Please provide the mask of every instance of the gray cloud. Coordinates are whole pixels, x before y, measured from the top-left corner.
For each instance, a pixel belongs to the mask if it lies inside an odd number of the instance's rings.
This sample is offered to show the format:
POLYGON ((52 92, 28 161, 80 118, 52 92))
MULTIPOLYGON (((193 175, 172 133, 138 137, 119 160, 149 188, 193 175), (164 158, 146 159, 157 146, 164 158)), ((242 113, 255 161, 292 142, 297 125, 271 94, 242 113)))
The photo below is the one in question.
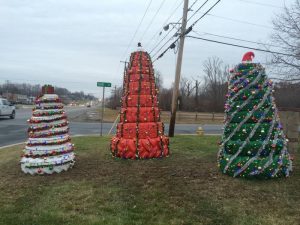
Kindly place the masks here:
MULTIPOLYGON (((109 1, 101 0, 0 0, 0 81, 9 80, 18 82, 49 83, 66 87, 72 90, 81 90, 91 93, 99 93, 95 81, 110 81, 114 84, 120 85, 122 81, 122 66, 119 62, 145 10, 148 1, 132 0, 128 1, 116 0, 109 1)), ((242 55, 246 50, 188 39, 186 39, 182 72, 184 76, 201 76, 202 70, 201 64, 207 57, 216 55, 223 59, 225 63, 234 64, 239 62, 242 55)), ((279 8, 267 7, 251 4, 237 0, 223 0, 211 13, 218 15, 270 26, 270 22, 275 13, 281 12, 279 8)), ((208 16, 197 24, 195 30, 202 32, 208 32, 257 41, 257 40, 266 41, 271 33, 270 29, 227 21, 208 16)), ((145 43, 151 42, 147 50, 151 50, 154 45, 161 37, 157 35, 152 42, 150 38, 162 27, 164 21, 180 0, 166 0, 167 1, 141 42, 145 43)), ((155 67, 162 72, 165 85, 171 85, 174 76, 175 58, 173 52, 168 52, 163 58, 155 63, 155 67)), ((128 59, 130 51, 134 50, 137 42, 152 18, 161 2, 160 0, 153 0, 151 7, 134 42, 126 55, 128 59)), ((267 55, 257 52, 256 61, 264 61, 267 55)), ((175 21, 181 17, 181 7, 170 20, 175 21)), ((284 1, 277 0, 275 5, 282 6, 284 1)), ((266 0, 265 3, 275 4, 272 0, 266 0)), ((203 1, 199 1, 197 8, 203 1)))

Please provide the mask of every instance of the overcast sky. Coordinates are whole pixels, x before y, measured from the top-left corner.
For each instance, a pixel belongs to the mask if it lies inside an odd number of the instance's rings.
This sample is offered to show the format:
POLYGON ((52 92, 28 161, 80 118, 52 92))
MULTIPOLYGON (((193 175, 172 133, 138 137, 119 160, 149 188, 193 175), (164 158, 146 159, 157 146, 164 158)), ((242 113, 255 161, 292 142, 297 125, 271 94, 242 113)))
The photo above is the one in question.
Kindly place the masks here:
MULTIPOLYGON (((158 34, 167 19, 182 0, 153 0, 135 37, 127 52, 126 51, 128 45, 141 20, 150 0, 26 0, 0 0, 0 82, 7 80, 14 82, 23 82, 43 84, 47 83, 67 88, 73 91, 83 91, 87 93, 100 93, 100 89, 96 87, 96 81, 105 81, 110 82, 114 85, 121 85, 123 65, 119 61, 128 58, 131 51, 135 50, 137 42, 141 41, 145 49, 150 52, 157 43, 166 33, 158 34), (154 16, 162 3, 161 8, 154 19, 154 16), (146 30, 152 20, 152 25, 146 30)), ((222 0, 210 13, 216 16, 208 15, 198 22, 194 29, 199 33, 204 32, 261 42, 267 42, 272 32, 272 26, 271 22, 275 15, 281 12, 284 4, 290 5, 294 0, 222 0), (247 22, 241 23, 224 19, 224 17, 247 22), (252 25, 248 23, 259 24, 252 25)), ((226 63, 231 65, 239 63, 243 54, 246 50, 187 38, 185 42, 182 76, 189 77, 202 77, 202 62, 209 57, 218 56, 226 63)), ((161 71, 163 78, 164 86, 170 86, 174 77, 176 55, 170 50, 165 56, 155 63, 155 69, 161 71)), ((203 14, 216 0, 210 0, 205 7, 189 21, 188 25, 203 14)), ((168 22, 177 22, 181 16, 183 4, 181 5, 168 22)), ((205 35, 203 37, 251 46, 258 47, 254 44, 244 43, 205 35)), ((255 61, 264 63, 267 55, 256 51, 256 57, 255 61)), ((196 10, 205 0, 198 0, 192 9, 196 10)), ((190 6, 195 0, 189 0, 190 6)))

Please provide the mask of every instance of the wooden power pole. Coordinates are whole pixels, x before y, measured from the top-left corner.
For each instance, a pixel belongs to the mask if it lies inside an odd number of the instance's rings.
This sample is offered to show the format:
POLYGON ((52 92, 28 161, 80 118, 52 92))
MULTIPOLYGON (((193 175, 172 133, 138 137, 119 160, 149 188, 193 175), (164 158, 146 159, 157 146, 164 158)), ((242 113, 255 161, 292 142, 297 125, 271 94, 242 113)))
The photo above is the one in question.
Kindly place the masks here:
POLYGON ((184 44, 186 28, 187 21, 188 5, 188 0, 184 0, 183 17, 182 16, 181 32, 179 42, 179 46, 177 60, 175 76, 175 81, 173 89, 172 103, 171 108, 171 115, 169 129, 169 135, 170 137, 174 137, 175 124, 176 120, 176 113, 178 101, 178 97, 179 87, 181 72, 182 61, 184 44))

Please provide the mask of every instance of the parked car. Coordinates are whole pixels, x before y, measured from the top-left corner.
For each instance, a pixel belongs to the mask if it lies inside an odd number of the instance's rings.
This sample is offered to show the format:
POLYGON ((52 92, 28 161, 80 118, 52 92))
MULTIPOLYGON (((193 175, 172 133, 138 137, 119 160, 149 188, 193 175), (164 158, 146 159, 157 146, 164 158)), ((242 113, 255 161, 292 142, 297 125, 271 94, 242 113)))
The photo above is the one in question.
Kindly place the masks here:
POLYGON ((5 99, 4 98, 0 98, 0 116, 8 116, 12 119, 14 119, 16 114, 16 111, 15 106, 5 99))

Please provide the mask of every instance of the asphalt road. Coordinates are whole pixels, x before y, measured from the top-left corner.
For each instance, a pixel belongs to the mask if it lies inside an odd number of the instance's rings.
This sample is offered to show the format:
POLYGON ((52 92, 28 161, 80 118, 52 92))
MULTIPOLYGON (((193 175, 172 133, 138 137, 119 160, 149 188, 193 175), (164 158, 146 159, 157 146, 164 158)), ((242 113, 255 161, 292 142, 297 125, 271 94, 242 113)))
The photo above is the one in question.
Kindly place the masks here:
MULTIPOLYGON (((27 138, 27 132, 28 126, 27 121, 31 116, 31 109, 18 109, 16 113, 16 118, 13 120, 4 117, 0 119, 0 147, 21 142, 25 142, 27 138)), ((70 131, 71 135, 79 135, 100 134, 100 123, 76 122, 70 122, 70 131)), ((175 130, 175 134, 194 134, 199 126, 199 124, 176 124, 175 130)), ((204 132, 207 134, 221 134, 222 130, 222 125, 203 125, 204 132)), ((89 109, 82 107, 66 107, 65 109, 67 114, 70 118, 75 116, 84 112, 89 109)), ((112 127, 112 123, 103 123, 103 134, 107 134, 112 127)), ((165 124, 165 131, 169 130, 168 129, 168 124, 165 124)), ((113 133, 116 132, 114 128, 113 133)))

